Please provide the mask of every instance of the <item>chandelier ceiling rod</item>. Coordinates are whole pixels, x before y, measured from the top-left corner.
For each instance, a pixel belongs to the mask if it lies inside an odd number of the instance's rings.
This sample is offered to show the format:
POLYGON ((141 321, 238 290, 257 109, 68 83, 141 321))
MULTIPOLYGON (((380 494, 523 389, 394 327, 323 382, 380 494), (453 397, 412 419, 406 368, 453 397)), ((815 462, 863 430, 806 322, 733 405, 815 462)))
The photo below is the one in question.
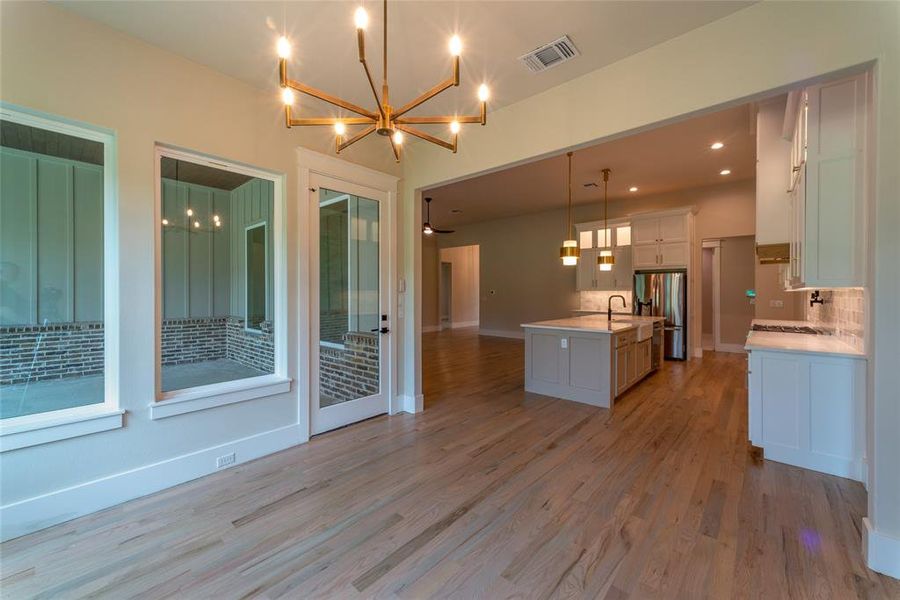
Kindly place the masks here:
POLYGON ((461 43, 457 35, 451 39, 450 48, 453 59, 451 76, 398 109, 394 109, 389 100, 387 41, 387 0, 383 0, 383 69, 382 92, 380 99, 365 57, 365 29, 368 22, 368 15, 362 7, 357 9, 355 17, 357 32, 358 56, 376 103, 377 112, 373 112, 337 97, 292 79, 287 76, 287 63, 291 50, 290 42, 284 37, 278 40, 279 68, 279 77, 285 109, 285 123, 288 128, 299 126, 334 126, 336 135, 335 150, 338 154, 346 148, 374 132, 388 137, 396 160, 400 161, 400 147, 405 133, 443 147, 456 153, 458 144, 458 135, 461 124, 486 124, 486 104, 488 97, 487 87, 483 84, 479 87, 478 94, 481 105, 480 115, 458 117, 449 115, 417 117, 403 115, 448 89, 459 85, 459 56, 461 52, 461 43), (294 97, 292 90, 314 97, 358 115, 357 117, 326 117, 294 118, 292 112, 294 97), (442 139, 411 126, 420 124, 446 124, 450 126, 451 142, 442 139), (347 125, 367 125, 361 130, 345 140, 347 125))

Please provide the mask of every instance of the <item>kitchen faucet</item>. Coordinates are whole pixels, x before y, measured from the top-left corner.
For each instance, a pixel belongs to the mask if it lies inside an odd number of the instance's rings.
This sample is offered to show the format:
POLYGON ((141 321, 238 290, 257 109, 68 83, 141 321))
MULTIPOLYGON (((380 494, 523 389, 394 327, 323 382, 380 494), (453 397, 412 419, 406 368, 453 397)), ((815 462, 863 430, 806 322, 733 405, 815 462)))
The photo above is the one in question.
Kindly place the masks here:
POLYGON ((608 308, 607 312, 608 316, 608 321, 611 321, 612 313, 611 303, 612 299, 617 297, 621 299, 623 303, 623 308, 627 308, 627 301, 623 295, 616 294, 609 296, 608 301, 608 308))

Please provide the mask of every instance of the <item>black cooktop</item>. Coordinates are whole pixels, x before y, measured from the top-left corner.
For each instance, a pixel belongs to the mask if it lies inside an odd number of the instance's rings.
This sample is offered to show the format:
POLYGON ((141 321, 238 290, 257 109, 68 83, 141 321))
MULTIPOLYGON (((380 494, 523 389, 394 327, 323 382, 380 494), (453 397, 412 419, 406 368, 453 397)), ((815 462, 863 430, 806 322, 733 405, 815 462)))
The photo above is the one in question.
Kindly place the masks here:
POLYGON ((822 335, 826 333, 816 328, 808 326, 776 325, 769 325, 753 324, 751 330, 756 331, 770 332, 791 333, 808 334, 815 335, 822 335))

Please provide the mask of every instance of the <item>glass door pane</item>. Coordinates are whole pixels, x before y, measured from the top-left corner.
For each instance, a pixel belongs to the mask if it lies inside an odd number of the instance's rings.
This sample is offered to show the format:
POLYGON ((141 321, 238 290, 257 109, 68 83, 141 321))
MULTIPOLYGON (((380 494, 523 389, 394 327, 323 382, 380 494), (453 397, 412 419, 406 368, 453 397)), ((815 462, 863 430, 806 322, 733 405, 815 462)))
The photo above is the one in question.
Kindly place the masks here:
POLYGON ((377 395, 381 392, 381 328, 380 250, 379 243, 380 207, 378 201, 321 187, 319 191, 319 384, 318 406, 323 408, 377 395))

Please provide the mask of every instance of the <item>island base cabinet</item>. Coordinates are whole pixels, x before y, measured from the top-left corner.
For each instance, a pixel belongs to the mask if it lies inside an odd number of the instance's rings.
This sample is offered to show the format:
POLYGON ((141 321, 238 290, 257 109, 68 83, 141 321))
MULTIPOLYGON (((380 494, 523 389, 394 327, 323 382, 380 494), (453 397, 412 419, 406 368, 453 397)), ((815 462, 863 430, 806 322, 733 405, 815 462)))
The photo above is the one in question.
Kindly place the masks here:
POLYGON ((864 417, 866 362, 863 358, 836 357, 811 354, 753 350, 748 357, 749 413, 749 431, 751 444, 764 448, 765 458, 817 471, 861 481, 864 477, 865 428, 864 417))

